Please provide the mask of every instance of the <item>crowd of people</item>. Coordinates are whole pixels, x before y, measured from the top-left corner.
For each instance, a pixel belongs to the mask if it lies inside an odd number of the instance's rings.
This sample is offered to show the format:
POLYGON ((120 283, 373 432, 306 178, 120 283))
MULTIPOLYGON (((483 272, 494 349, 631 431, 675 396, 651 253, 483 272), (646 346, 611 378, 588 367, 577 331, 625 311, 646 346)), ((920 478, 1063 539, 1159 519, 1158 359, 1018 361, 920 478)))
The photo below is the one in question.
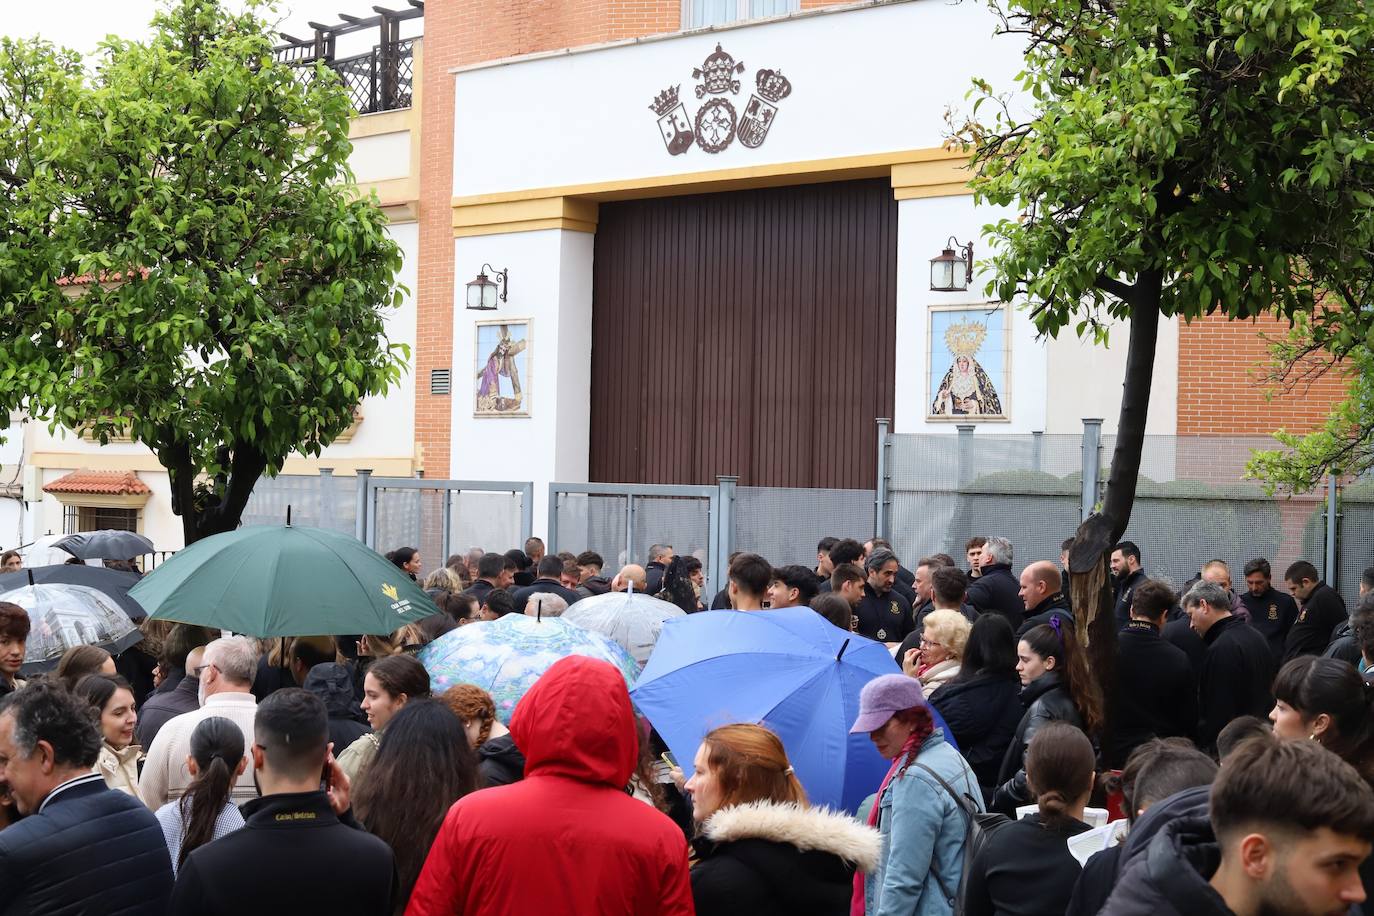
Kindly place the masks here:
POLYGON ((884 539, 824 538, 813 566, 775 566, 753 553, 732 556, 722 592, 708 594, 700 561, 662 544, 611 574, 596 552, 548 554, 537 537, 515 551, 456 554, 427 577, 419 550, 399 547, 387 557, 429 593, 442 613, 389 634, 261 640, 183 624, 145 621, 143 642, 115 658, 96 646, 75 647, 46 675, 19 679, 31 619, 22 608, 0 602, 0 912, 183 914, 302 911, 341 914, 968 914, 1226 914, 1270 916, 1359 912, 1374 881, 1374 567, 1366 570, 1352 611, 1307 561, 1289 565, 1277 590, 1265 559, 1246 562, 1239 592, 1224 560, 1208 561, 1182 589, 1146 573, 1140 548, 1125 541, 1110 551, 1117 635, 1111 668, 1090 668, 1066 585, 1066 552, 1014 566, 1012 544, 997 536, 971 539, 960 562, 943 553, 920 558, 908 569, 884 539), (617 591, 647 592, 690 613, 808 607, 835 625, 888 645, 894 670, 863 685, 853 726, 891 765, 855 812, 813 807, 780 738, 763 723, 720 723, 681 767, 632 703, 623 677, 611 664, 575 656, 556 662, 519 701, 506 727, 486 690, 464 683, 437 694, 415 651, 453 629, 514 614, 553 618, 585 598, 617 591))

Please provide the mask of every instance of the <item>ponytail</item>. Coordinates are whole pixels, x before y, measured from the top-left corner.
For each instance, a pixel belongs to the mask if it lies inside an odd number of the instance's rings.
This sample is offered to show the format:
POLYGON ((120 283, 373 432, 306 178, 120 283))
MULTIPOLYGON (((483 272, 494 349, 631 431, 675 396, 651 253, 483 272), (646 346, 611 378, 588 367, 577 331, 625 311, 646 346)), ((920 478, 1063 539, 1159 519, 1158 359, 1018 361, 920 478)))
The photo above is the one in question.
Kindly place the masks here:
POLYGON ((1088 669, 1086 654, 1081 650, 1073 627, 1063 626, 1058 616, 1052 616, 1050 624, 1039 624, 1028 631, 1020 638, 1041 658, 1056 658, 1055 670, 1060 673, 1065 687, 1088 732, 1093 735, 1100 730, 1103 720, 1101 698, 1088 669))
POLYGON ((245 744, 242 731, 233 721, 223 717, 209 717, 197 725, 190 739, 191 754, 199 770, 178 803, 183 832, 177 863, 178 870, 191 852, 214 839, 215 828, 221 813, 229 801, 236 777, 235 771, 243 757, 245 744))

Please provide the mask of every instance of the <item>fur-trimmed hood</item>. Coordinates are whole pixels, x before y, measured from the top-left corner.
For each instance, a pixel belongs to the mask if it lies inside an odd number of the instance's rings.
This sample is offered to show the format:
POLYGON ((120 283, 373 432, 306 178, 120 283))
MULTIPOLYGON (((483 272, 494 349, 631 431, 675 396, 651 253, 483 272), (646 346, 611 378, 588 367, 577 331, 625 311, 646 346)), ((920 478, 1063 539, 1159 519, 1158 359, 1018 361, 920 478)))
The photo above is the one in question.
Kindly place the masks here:
POLYGON ((881 837, 878 831, 859 822, 847 814, 822 808, 804 808, 796 804, 757 801, 720 809, 708 818, 701 828, 703 838, 715 843, 728 843, 748 839, 756 839, 789 844, 804 852, 815 851, 836 855, 864 873, 875 869, 881 852, 881 837))

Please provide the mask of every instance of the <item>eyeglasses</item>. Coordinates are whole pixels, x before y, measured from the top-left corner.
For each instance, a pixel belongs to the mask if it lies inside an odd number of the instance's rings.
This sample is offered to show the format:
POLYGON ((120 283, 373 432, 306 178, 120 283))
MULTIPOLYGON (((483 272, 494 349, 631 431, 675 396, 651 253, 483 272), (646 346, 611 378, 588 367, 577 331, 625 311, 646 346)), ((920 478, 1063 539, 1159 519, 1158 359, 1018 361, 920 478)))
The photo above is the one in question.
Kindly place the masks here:
POLYGON ((212 663, 199 666, 189 670, 189 672, 192 677, 199 679, 202 673, 209 668, 214 668, 220 670, 212 663))
POLYGON ((920 640, 920 648, 943 648, 942 644, 935 641, 928 640, 924 638, 920 640))

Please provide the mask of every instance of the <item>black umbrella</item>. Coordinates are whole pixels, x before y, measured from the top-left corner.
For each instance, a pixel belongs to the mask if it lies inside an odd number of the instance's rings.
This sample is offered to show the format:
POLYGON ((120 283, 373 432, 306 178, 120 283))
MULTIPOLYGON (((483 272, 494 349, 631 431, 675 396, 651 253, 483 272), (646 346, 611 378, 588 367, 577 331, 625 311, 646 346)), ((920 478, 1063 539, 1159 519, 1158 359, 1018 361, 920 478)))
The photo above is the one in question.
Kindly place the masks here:
POLYGON ((155 552, 154 544, 143 535, 128 530, 101 530, 74 534, 54 542, 52 546, 63 550, 80 559, 97 559, 128 560, 155 552))
POLYGON ((45 566, 26 568, 16 572, 0 575, 0 594, 29 585, 62 584, 85 586, 107 595, 135 622, 143 620, 147 615, 142 606, 127 594, 129 589, 140 580, 141 576, 135 573, 105 568, 74 564, 45 566))

